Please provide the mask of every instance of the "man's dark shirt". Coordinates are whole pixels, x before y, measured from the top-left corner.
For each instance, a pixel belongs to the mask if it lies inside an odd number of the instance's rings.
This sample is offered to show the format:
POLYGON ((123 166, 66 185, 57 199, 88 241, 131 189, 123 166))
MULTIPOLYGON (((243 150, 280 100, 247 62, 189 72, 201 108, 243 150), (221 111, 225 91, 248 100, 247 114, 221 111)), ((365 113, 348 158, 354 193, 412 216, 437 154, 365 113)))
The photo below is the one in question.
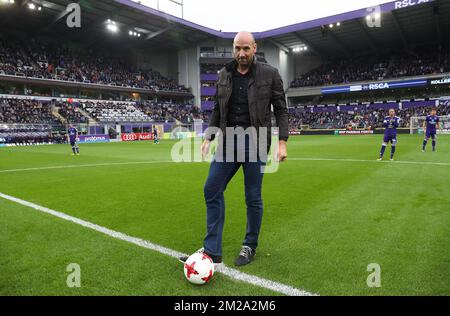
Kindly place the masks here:
POLYGON ((232 127, 237 126, 241 126, 247 128, 251 126, 251 122, 250 117, 248 99, 248 87, 250 78, 252 74, 251 68, 244 76, 235 69, 232 76, 233 83, 232 84, 233 89, 232 94, 229 101, 228 108, 228 126, 232 127))

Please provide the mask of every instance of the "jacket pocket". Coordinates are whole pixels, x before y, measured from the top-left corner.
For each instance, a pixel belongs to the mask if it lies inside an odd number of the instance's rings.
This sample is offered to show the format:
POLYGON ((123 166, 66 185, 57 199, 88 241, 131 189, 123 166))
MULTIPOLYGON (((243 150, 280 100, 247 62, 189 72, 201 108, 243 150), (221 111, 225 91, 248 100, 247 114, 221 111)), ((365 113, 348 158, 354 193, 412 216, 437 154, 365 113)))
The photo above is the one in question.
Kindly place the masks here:
POLYGON ((258 103, 257 113, 258 119, 260 126, 265 127, 269 126, 271 122, 271 111, 270 104, 264 100, 259 100, 258 103))
POLYGON ((267 80, 260 82, 255 86, 257 87, 258 99, 268 99, 271 97, 272 91, 272 83, 270 80, 267 80))
POLYGON ((223 98, 226 95, 227 91, 227 85, 225 84, 220 84, 220 82, 217 86, 217 94, 219 98, 223 98))
POLYGON ((219 98, 225 96, 227 93, 230 86, 228 82, 227 78, 220 78, 216 85, 217 89, 217 93, 219 98))

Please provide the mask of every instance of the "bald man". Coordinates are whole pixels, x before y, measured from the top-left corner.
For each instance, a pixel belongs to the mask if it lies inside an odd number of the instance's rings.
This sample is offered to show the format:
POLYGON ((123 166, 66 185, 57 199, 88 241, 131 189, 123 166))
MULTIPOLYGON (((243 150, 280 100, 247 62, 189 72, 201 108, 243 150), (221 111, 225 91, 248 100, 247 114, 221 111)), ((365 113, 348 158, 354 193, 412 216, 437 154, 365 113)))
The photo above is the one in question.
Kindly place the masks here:
MULTIPOLYGON (((242 165, 244 176, 246 205, 247 209, 247 221, 246 232, 242 247, 235 261, 235 265, 240 266, 249 264, 255 257, 261 227, 263 211, 262 187, 264 168, 271 145, 271 126, 272 106, 279 131, 279 144, 277 160, 281 162, 286 160, 287 156, 288 126, 288 113, 282 79, 276 69, 256 60, 257 45, 253 35, 248 32, 239 32, 233 41, 234 60, 228 64, 220 71, 214 109, 202 148, 203 158, 209 153, 211 143, 219 134, 219 146, 210 167, 209 174, 204 189, 204 195, 207 211, 207 232, 200 252, 207 254, 216 264, 222 262, 222 234, 224 225, 225 211, 224 190, 242 165), (252 145, 256 143, 256 150, 252 145), (242 136, 241 141, 237 140, 242 136)), ((181 257, 180 261, 185 262, 188 257, 181 257)))

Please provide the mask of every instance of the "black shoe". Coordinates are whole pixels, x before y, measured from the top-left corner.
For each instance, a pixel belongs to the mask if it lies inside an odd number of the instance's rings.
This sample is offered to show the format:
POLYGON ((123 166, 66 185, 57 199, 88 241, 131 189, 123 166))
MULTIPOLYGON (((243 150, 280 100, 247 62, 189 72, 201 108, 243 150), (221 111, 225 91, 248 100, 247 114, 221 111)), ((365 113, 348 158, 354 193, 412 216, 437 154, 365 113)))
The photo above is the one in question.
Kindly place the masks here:
POLYGON ((238 257, 235 260, 235 265, 238 266, 243 266, 248 264, 252 262, 256 254, 256 250, 252 249, 252 248, 247 246, 243 246, 238 257))
MULTIPOLYGON (((217 256, 211 255, 204 251, 204 248, 202 248, 196 252, 200 253, 204 253, 209 256, 212 260, 214 264, 218 264, 222 263, 222 258, 221 256, 217 256)), ((178 258, 180 262, 185 263, 190 256, 182 256, 178 258)))

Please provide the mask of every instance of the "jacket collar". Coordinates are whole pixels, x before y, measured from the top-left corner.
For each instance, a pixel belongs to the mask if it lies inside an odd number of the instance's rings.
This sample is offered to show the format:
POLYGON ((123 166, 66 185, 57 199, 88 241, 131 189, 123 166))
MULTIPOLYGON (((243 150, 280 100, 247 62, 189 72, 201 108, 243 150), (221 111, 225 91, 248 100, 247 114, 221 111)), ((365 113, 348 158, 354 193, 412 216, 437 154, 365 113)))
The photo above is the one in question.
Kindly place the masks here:
MULTIPOLYGON (((237 68, 238 64, 236 60, 234 58, 233 61, 232 61, 225 65, 227 72, 231 73, 237 68)), ((254 76, 257 65, 257 59, 256 54, 253 58, 252 65, 251 63, 250 73, 251 71, 254 76)))

